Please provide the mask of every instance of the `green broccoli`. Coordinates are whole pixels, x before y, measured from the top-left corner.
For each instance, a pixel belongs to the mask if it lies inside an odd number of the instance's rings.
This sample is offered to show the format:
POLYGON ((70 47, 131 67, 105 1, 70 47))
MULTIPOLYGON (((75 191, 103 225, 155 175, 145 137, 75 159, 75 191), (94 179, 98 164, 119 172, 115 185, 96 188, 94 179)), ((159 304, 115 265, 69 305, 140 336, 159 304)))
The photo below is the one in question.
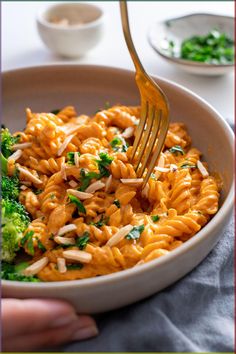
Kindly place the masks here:
POLYGON ((2 198, 5 199, 12 199, 16 200, 18 199, 20 190, 19 191, 20 184, 19 179, 16 175, 11 177, 5 176, 3 174, 1 184, 2 182, 1 188, 2 186, 2 198))
POLYGON ((1 130, 1 149, 2 155, 6 158, 8 158, 12 153, 12 146, 18 142, 20 138, 19 136, 12 136, 8 129, 6 128, 1 130))
POLYGON ((16 201, 7 199, 3 199, 2 202, 2 260, 8 262, 12 262, 16 254, 15 253, 19 248, 19 242, 22 237, 24 232, 28 225, 30 221, 30 219, 23 205, 16 201))
POLYGON ((9 280, 14 281, 34 282, 39 282, 40 280, 35 276, 26 276, 21 273, 25 268, 29 266, 28 262, 23 262, 16 265, 11 264, 4 262, 2 262, 1 267, 1 279, 9 280))

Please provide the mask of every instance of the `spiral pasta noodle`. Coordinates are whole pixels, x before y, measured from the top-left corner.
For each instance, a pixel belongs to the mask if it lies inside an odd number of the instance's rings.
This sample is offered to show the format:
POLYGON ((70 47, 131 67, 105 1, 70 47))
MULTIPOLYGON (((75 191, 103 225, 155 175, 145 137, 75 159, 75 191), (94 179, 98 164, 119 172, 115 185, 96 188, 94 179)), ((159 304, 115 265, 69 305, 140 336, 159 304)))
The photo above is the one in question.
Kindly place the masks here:
POLYGON ((36 274, 41 281, 58 281, 80 279, 108 274, 136 266, 168 254, 192 237, 196 237, 198 232, 218 210, 219 196, 219 181, 209 173, 206 163, 201 163, 201 151, 191 146, 191 140, 184 123, 171 123, 167 135, 163 152, 146 186, 142 189, 142 179, 137 179, 135 167, 131 161, 132 146, 140 116, 140 107, 130 107, 118 105, 96 112, 93 116, 78 115, 73 106, 68 106, 54 113, 32 113, 30 109, 26 109, 27 123, 25 131, 15 133, 20 138, 18 147, 22 150, 17 161, 8 159, 8 174, 12 175, 18 169, 21 186, 20 201, 31 215, 31 222, 24 234, 21 247, 32 257, 32 265, 43 257, 48 261, 36 274), (64 259, 66 268, 60 266, 59 259, 64 259))

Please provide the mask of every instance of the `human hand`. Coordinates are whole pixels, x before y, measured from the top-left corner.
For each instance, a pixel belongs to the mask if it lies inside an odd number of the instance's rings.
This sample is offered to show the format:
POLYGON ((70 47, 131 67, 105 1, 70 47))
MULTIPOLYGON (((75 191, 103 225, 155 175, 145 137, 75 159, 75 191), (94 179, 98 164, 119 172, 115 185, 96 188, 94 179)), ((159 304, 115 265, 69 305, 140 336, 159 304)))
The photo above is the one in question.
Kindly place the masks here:
POLYGON ((30 351, 55 346, 75 340, 82 340, 98 335, 98 330, 95 322, 90 316, 82 315, 77 315, 73 307, 69 304, 63 301, 59 300, 33 299, 28 300, 8 299, 2 299, 2 347, 3 352, 13 352, 30 351))

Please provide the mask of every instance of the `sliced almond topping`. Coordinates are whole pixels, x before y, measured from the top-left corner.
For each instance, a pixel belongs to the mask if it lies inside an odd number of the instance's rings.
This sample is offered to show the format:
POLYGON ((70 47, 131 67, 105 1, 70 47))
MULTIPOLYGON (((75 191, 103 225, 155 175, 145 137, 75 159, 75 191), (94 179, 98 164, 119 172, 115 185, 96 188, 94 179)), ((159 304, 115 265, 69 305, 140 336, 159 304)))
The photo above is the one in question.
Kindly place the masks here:
POLYGON ((204 178, 208 177, 209 175, 209 174, 205 167, 199 159, 197 162, 197 166, 200 172, 204 178))
POLYGON ((143 178, 135 178, 131 179, 120 179, 120 181, 124 184, 133 186, 131 185, 139 185, 143 183, 143 178))
POLYGON ((109 189, 111 185, 112 181, 112 175, 110 175, 107 179, 105 185, 105 191, 106 193, 109 189))
POLYGON ((23 271, 22 273, 27 276, 34 275, 38 273, 47 265, 49 261, 48 257, 44 257, 32 264, 23 271))
POLYGON ((178 170, 178 166, 175 164, 170 164, 170 171, 172 172, 176 172, 174 171, 178 170))
POLYGON ((89 198, 93 197, 93 194, 91 193, 83 192, 72 189, 67 189, 67 193, 75 196, 81 200, 91 199, 89 198))
POLYGON ((57 262, 58 270, 60 273, 65 273, 67 271, 66 262, 64 258, 59 258, 61 257, 57 258, 57 262))
POLYGON ((80 262, 85 263, 89 263, 91 261, 92 257, 92 255, 90 253, 82 251, 76 250, 65 250, 67 251, 63 251, 63 255, 66 259, 80 262))
POLYGON ((75 240, 74 238, 64 237, 59 236, 55 236, 54 239, 55 242, 59 244, 66 245, 75 245, 75 240))
POLYGON ((64 179, 62 180, 67 180, 66 170, 65 157, 62 157, 61 170, 60 170, 62 178, 64 179))
POLYGON ((73 188, 77 187, 78 185, 78 183, 73 180, 72 180, 67 183, 73 188))
POLYGON ((106 244, 107 246, 112 247, 119 243, 132 229, 134 227, 130 224, 123 227, 115 234, 110 238, 106 244))
POLYGON ((129 138, 133 136, 134 132, 134 127, 129 127, 125 129, 121 135, 124 137, 122 138, 129 138))
POLYGON ((28 177, 33 183, 38 184, 42 184, 42 181, 38 178, 36 177, 30 172, 24 168, 23 168, 18 165, 17 164, 17 168, 23 175, 24 173, 24 176, 28 177))
POLYGON ((33 184, 31 182, 27 181, 21 181, 21 184, 26 186, 30 186, 33 184))
POLYGON ((78 167, 79 167, 79 155, 76 151, 74 154, 74 158, 75 166, 78 167))
POLYGON ((104 183, 100 181, 97 181, 93 183, 84 191, 87 193, 93 193, 100 189, 104 188, 105 186, 105 184, 104 183))
POLYGON ((57 236, 60 236, 68 232, 70 232, 76 230, 77 228, 75 224, 69 224, 67 225, 66 225, 60 228, 57 234, 57 236))
POLYGON ((8 157, 8 162, 9 160, 13 160, 15 161, 20 158, 23 152, 23 151, 19 149, 17 150, 13 153, 13 154, 8 157))
POLYGON ((65 150, 67 146, 70 142, 74 136, 75 135, 69 135, 68 138, 67 136, 59 149, 57 153, 58 156, 61 156, 64 151, 65 150))
POLYGON ((168 172, 171 170, 168 168, 162 167, 158 167, 158 166, 154 168, 155 171, 162 172, 168 172))
POLYGON ((15 151, 19 149, 21 149, 21 150, 32 146, 32 143, 30 142, 25 142, 27 143, 22 143, 13 145, 11 150, 15 151))
POLYGON ((25 185, 21 185, 20 188, 21 190, 25 190, 29 188, 25 185))

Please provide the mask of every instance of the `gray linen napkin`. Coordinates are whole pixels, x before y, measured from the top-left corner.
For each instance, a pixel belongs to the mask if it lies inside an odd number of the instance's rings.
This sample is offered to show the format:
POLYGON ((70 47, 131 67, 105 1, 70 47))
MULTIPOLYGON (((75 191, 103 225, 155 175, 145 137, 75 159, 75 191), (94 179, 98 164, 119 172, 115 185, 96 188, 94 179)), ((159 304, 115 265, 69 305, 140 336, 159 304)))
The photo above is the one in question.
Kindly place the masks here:
POLYGON ((234 352, 234 275, 233 271, 234 255, 234 225, 232 219, 218 243, 205 260, 194 270, 175 284, 147 299, 121 309, 100 315, 96 317, 100 332, 99 337, 81 342, 75 342, 63 347, 60 351, 77 352, 112 351, 123 352, 139 351, 152 352, 234 352))

